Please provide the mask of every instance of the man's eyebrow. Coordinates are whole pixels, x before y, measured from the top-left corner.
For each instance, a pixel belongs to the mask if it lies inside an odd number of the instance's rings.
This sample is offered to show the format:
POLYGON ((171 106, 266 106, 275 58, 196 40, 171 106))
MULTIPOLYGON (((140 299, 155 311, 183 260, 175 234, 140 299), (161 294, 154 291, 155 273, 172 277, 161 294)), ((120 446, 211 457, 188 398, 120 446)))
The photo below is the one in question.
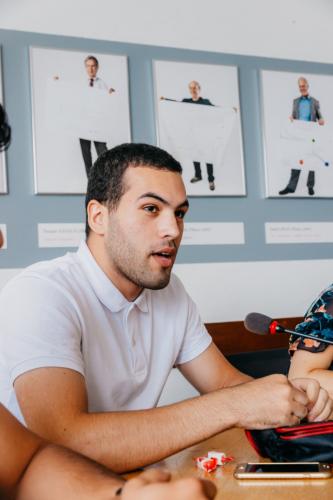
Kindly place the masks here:
MULTIPOLYGON (((153 192, 148 192, 143 194, 137 199, 139 200, 145 198, 153 198, 157 200, 166 205, 170 205, 170 203, 168 201, 157 194, 153 192)), ((189 202, 187 198, 177 206, 177 208, 184 207, 189 207, 189 202)))

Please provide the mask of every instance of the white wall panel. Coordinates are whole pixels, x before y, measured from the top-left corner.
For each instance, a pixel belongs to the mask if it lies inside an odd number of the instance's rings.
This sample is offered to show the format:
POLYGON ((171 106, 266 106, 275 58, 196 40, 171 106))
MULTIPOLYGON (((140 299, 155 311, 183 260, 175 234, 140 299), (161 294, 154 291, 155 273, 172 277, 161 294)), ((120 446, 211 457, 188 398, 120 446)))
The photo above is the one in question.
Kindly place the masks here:
POLYGON ((331 32, 333 16, 333 3, 329 0, 233 0, 209 0, 205 2, 197 0, 170 0, 166 2, 159 0, 142 0, 138 3, 134 0, 88 0, 58 0, 54 2, 42 0, 0 0, 0 28, 54 34, 136 43, 249 55, 333 63, 333 53, 331 49, 331 32))

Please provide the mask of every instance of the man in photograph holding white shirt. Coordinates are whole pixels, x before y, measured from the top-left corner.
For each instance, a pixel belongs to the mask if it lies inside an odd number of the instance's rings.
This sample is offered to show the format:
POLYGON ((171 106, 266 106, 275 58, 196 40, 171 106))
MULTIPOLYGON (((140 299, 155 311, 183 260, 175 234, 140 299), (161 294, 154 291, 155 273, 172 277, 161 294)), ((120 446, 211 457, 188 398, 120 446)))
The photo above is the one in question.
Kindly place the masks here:
MULTIPOLYGON (((293 100, 292 113, 290 117, 290 121, 297 120, 308 122, 317 122, 321 127, 326 123, 322 115, 319 101, 311 95, 309 93, 309 84, 306 78, 302 76, 298 78, 298 84, 300 96, 293 100)), ((290 178, 286 187, 279 191, 279 195, 286 195, 294 193, 296 190, 301 172, 301 168, 304 162, 301 158, 299 162, 298 168, 292 168, 290 174, 290 178)), ((308 194, 312 197, 315 193, 314 189, 315 181, 315 171, 311 169, 307 171, 307 184, 308 194)))
MULTIPOLYGON (((99 77, 97 75, 99 68, 99 64, 97 59, 94 55, 90 55, 85 58, 84 62, 87 75, 87 83, 90 88, 104 90, 111 94, 116 91, 112 87, 109 88, 105 82, 99 77)), ((94 142, 95 149, 98 156, 107 150, 107 146, 106 142, 94 141, 88 138, 80 138, 80 144, 83 158, 87 175, 88 177, 92 164, 91 142, 94 142)))

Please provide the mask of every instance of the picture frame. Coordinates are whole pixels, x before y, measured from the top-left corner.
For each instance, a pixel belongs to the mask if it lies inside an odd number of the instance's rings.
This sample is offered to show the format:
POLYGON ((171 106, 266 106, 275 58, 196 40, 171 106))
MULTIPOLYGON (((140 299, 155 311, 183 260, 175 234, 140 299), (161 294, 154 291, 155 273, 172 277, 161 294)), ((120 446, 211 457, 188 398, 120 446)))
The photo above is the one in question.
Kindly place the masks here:
POLYGON ((82 194, 86 192, 87 177, 94 160, 103 152, 121 143, 131 141, 130 112, 127 56, 95 52, 36 47, 30 47, 32 114, 34 165, 34 186, 36 194, 82 194))
POLYGON ((263 131, 265 175, 265 196, 281 198, 328 198, 333 197, 333 150, 331 138, 333 134, 333 103, 331 97, 331 91, 333 83, 333 76, 296 72, 265 70, 260 71, 260 85, 263 131))
POLYGON ((236 66, 169 61, 153 60, 157 140, 159 146, 169 152, 182 164, 184 181, 188 196, 246 196, 244 167, 240 101, 239 97, 238 70, 236 66))

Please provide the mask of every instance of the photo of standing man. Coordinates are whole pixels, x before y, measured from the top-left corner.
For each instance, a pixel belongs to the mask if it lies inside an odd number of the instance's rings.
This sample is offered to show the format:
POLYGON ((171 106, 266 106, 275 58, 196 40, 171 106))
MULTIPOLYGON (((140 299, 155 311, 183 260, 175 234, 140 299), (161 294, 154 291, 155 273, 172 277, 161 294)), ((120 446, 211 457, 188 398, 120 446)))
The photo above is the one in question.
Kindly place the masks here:
MULTIPOLYGON (((300 96, 293 100, 292 114, 290 117, 290 121, 299 120, 310 122, 317 122, 321 126, 325 124, 325 122, 321 113, 319 101, 314 97, 309 95, 309 83, 305 77, 300 77, 298 80, 298 85, 300 93, 300 96)), ((286 187, 279 192, 279 195, 286 195, 290 193, 295 193, 301 172, 301 168, 292 168, 289 181, 286 187)), ((315 170, 308 170, 307 183, 308 193, 311 197, 315 194, 314 190, 315 180, 315 170)))
POLYGON ((264 70, 260 71, 264 150, 265 178, 265 197, 286 199, 293 198, 331 198, 333 194, 333 146, 332 142, 333 130, 333 102, 331 98, 333 79, 332 75, 326 74, 303 73, 288 71, 264 70))
MULTIPOLYGON (((205 105, 213 106, 209 99, 201 97, 201 88, 200 83, 194 80, 189 83, 188 87, 191 97, 182 99, 182 102, 205 105)), ((215 187, 213 171, 213 163, 206 163, 207 172, 210 191, 214 191, 215 187)), ((195 172, 194 177, 189 182, 194 183, 202 180, 202 176, 201 165, 199 161, 193 161, 194 168, 195 172)))
POLYGON ((241 196, 246 194, 243 159, 240 104, 238 92, 238 76, 237 67, 217 65, 162 61, 154 61, 154 75, 155 81, 157 141, 160 146, 178 158, 184 168, 184 180, 189 196, 241 196))
POLYGON ((30 47, 32 113, 33 117, 34 159, 35 194, 79 194, 85 192, 89 173, 93 162, 105 151, 120 143, 131 142, 127 56, 97 52, 30 47))
MULTIPOLYGON (((85 58, 84 62, 86 71, 88 76, 87 81, 88 86, 95 89, 104 90, 111 94, 116 90, 112 88, 109 88, 105 82, 97 75, 99 68, 99 63, 96 57, 92 55, 90 55, 85 58)), ((80 145, 87 175, 88 176, 93 163, 92 159, 91 146, 92 142, 94 142, 95 149, 98 156, 107 150, 107 143, 99 141, 86 138, 80 138, 80 145)))

